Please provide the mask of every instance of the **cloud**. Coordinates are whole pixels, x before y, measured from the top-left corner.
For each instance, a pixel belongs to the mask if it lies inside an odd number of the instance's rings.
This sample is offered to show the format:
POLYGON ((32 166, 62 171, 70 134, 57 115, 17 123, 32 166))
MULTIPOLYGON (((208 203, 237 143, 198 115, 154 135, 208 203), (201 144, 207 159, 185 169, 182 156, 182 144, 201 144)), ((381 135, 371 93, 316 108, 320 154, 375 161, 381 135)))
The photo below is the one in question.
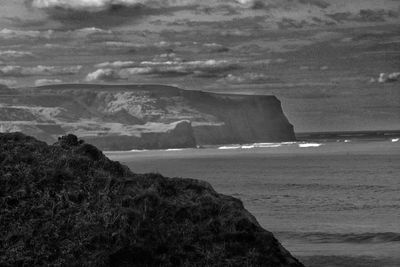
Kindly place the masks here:
POLYGON ((114 33, 110 30, 105 30, 100 28, 94 27, 86 27, 84 28, 78 29, 71 32, 74 34, 78 37, 81 36, 87 36, 95 34, 100 34, 109 35, 114 33))
POLYGON ((118 73, 119 76, 124 79, 128 79, 130 77, 135 75, 150 74, 156 74, 156 72, 153 68, 147 67, 136 67, 132 68, 128 68, 120 70, 118 73))
POLYGON ((201 50, 202 52, 211 53, 221 53, 228 52, 230 49, 227 47, 223 45, 216 43, 206 43, 202 45, 202 49, 201 50))
POLYGON ((379 9, 361 9, 357 12, 351 13, 353 12, 336 12, 326 15, 329 17, 338 22, 352 21, 357 22, 384 22, 388 20, 389 19, 394 19, 399 17, 399 12, 394 10, 388 9, 388 10, 377 8, 379 9))
MULTIPOLYGON (((144 6, 157 9, 161 8, 172 7, 178 7, 198 5, 203 4, 207 6, 224 3, 225 5, 230 3, 235 4, 247 4, 246 1, 228 0, 204 0, 201 2, 197 0, 31 0, 31 6, 42 9, 56 8, 70 10, 80 11, 97 12, 105 10, 116 10, 120 9, 124 7, 131 7, 144 6)), ((310 1, 319 1, 317 0, 307 0, 310 1)))
POLYGON ((273 83, 277 83, 282 82, 282 81, 276 78, 268 76, 264 74, 251 72, 252 73, 236 74, 229 74, 223 78, 217 81, 222 83, 237 84, 256 84, 273 83))
MULTIPOLYGON (((238 63, 225 60, 214 60, 216 59, 193 61, 183 61, 178 58, 174 58, 174 60, 160 61, 143 61, 135 64, 135 62, 124 62, 120 61, 112 62, 106 62, 95 65, 98 67, 103 67, 87 75, 86 80, 89 81, 102 81, 123 79, 127 79, 133 76, 138 75, 174 76, 181 76, 192 75, 200 77, 219 77, 228 71, 240 68, 238 63), (133 66, 131 67, 123 67, 125 66, 133 66)), ((165 57, 160 57, 164 59, 168 59, 167 53, 165 57)))
MULTIPOLYGON (((210 0, 87 0, 25 0, 35 9, 47 14, 51 18, 63 24, 68 27, 104 25, 105 21, 108 27, 123 24, 129 25, 133 22, 140 21, 145 17, 163 15, 158 21, 162 26, 163 22, 170 23, 181 23, 185 20, 188 27, 197 23, 208 23, 217 17, 236 18, 263 17, 263 21, 270 27, 293 28, 336 25, 347 20, 362 22, 370 21, 377 22, 398 16, 398 1, 390 0, 358 0, 352 1, 342 0, 210 0), (179 20, 179 13, 176 20, 165 19, 164 15, 173 15, 180 11, 190 12, 193 16, 189 19, 183 18, 179 20)), ((246 36, 247 29, 237 29, 229 27, 223 27, 224 34, 228 36, 246 36)))
POLYGON ((344 0, 257 0, 250 1, 241 1, 257 11, 267 13, 266 21, 271 25, 276 25, 282 29, 308 28, 312 27, 331 26, 342 24, 346 24, 351 25, 363 23, 374 23, 390 21, 394 22, 399 20, 400 16, 399 11, 399 2, 387 0, 356 0, 352 1, 344 0))
POLYGON ((51 37, 52 40, 61 42, 74 40, 75 41, 90 41, 97 42, 114 40, 116 39, 116 35, 113 31, 100 28, 96 27, 85 27, 72 30, 62 30, 54 31, 51 37))
MULTIPOLYGON (((254 9, 258 12, 266 11, 274 17, 277 16, 282 18, 281 13, 287 14, 288 9, 296 12, 301 8, 304 12, 305 16, 312 17, 309 13, 310 8, 317 10, 326 10, 330 5, 327 1, 321 0, 204 0, 200 1, 196 0, 83 0, 26 0, 36 9, 43 10, 52 18, 65 24, 80 25, 103 25, 106 20, 108 26, 122 24, 127 24, 147 16, 153 16, 169 14, 179 11, 186 10, 192 13, 195 17, 191 21, 196 22, 197 17, 204 15, 208 16, 214 14, 229 16, 234 16, 245 12, 249 9, 254 9)), ((225 35, 244 35, 245 32, 227 30, 225 35)), ((289 13, 288 18, 291 17, 289 13)))
POLYGON ((45 85, 58 84, 63 83, 63 81, 58 79, 39 79, 35 81, 35 86, 41 86, 45 85))
POLYGON ((16 39, 27 38, 34 39, 39 38, 48 39, 52 36, 54 32, 53 30, 41 31, 35 31, 27 30, 29 31, 21 30, 13 30, 5 28, 1 30, 0 31, 0 38, 3 39, 16 39))
POLYGON ((248 31, 248 30, 233 29, 230 29, 226 30, 220 31, 220 35, 222 36, 229 37, 250 37, 254 34, 253 33, 248 31))
MULTIPOLYGON (((102 82, 124 80, 131 78, 138 75, 151 75, 163 77, 185 76, 190 75, 207 78, 212 77, 219 77, 228 71, 239 68, 239 64, 225 60, 218 60, 210 59, 212 60, 196 61, 145 61, 137 63, 131 62, 115 61, 117 62, 106 62, 95 65, 98 67, 102 66, 106 68, 100 68, 90 73, 86 76, 85 80, 88 82, 102 82), (132 65, 134 67, 124 67, 124 66, 132 65)), ((168 59, 168 56, 160 58, 168 59)))
POLYGON ((240 0, 241 3, 244 4, 250 5, 252 9, 268 9, 280 7, 285 7, 299 5, 308 5, 315 6, 320 8, 325 9, 331 5, 326 1, 322 0, 300 0, 290 1, 284 0, 274 1, 268 0, 270 1, 254 0, 240 0))
POLYGON ((252 60, 244 62, 241 63, 242 66, 244 66, 252 68, 266 68, 270 66, 271 65, 280 64, 284 64, 288 62, 288 60, 286 59, 281 58, 277 58, 275 59, 266 59, 252 60))
POLYGON ((208 59, 210 60, 186 61, 170 61, 156 62, 152 61, 148 62, 147 61, 141 62, 141 66, 152 67, 152 74, 172 76, 177 75, 187 75, 191 74, 195 76, 202 77, 217 77, 226 72, 229 71, 240 68, 239 63, 232 61, 226 60, 222 60, 208 59))
POLYGON ((83 10, 93 12, 98 12, 103 10, 116 9, 123 7, 145 6, 153 8, 178 7, 187 6, 204 6, 208 7, 212 6, 222 8, 228 6, 248 8, 258 9, 284 6, 284 7, 296 5, 295 4, 316 6, 320 8, 326 8, 330 6, 329 1, 321 0, 242 0, 205 0, 201 1, 195 0, 83 0, 31 0, 32 6, 43 9, 54 8, 60 8, 72 10, 83 10))
POLYGON ((40 40, 48 42, 49 40, 56 41, 69 41, 74 40, 79 41, 84 40, 82 41, 92 40, 97 42, 100 41, 108 41, 115 40, 116 34, 112 31, 99 28, 95 27, 84 27, 73 30, 43 30, 39 31, 23 30, 16 30, 4 29, 0 30, 0 40, 7 40, 8 42, 12 42, 19 43, 26 40, 31 41, 40 41, 40 40))
MULTIPOLYGON (((102 42, 95 42, 100 43, 101 47, 107 49, 105 50, 112 51, 117 53, 136 54, 134 53, 153 54, 164 53, 165 55, 168 51, 172 51, 180 48, 187 47, 188 44, 184 44, 181 42, 174 42, 162 41, 158 42, 150 43, 144 38, 136 43, 129 42, 125 41, 114 41, 119 38, 124 39, 120 37, 122 36, 117 34, 113 41, 109 40, 102 42)), ((193 48, 193 46, 190 47, 193 48)))
POLYGON ((99 69, 87 75, 85 80, 88 82, 110 81, 113 81, 122 79, 118 72, 112 69, 99 69))
POLYGON ((38 8, 60 8, 74 10, 84 10, 94 12, 112 8, 116 8, 120 6, 134 6, 154 2, 156 1, 134 0, 84 0, 86 1, 78 0, 33 0, 32 5, 38 8))
POLYGON ((138 64, 133 61, 116 61, 112 62, 106 62, 100 63, 95 65, 96 68, 126 68, 136 66, 134 65, 138 64))
POLYGON ((308 66, 302 65, 304 66, 300 66, 299 69, 299 70, 303 70, 303 71, 312 69, 308 66))
POLYGON ((136 48, 140 47, 141 48, 145 46, 143 45, 139 45, 128 42, 114 41, 107 41, 103 43, 108 47, 113 48, 136 48))
POLYGON ((395 72, 391 73, 381 73, 377 79, 372 78, 371 81, 371 82, 386 83, 395 82, 400 81, 400 72, 395 72))
POLYGON ((377 10, 367 9, 361 9, 359 12, 358 16, 358 20, 364 21, 367 22, 381 22, 386 21, 386 19, 391 17, 395 17, 399 16, 398 12, 393 11, 391 10, 387 10, 389 11, 382 9, 377 10))
POLYGON ((26 67, 14 65, 9 65, 7 66, 0 67, 0 75, 7 76, 13 76, 15 77, 26 76, 57 75, 71 75, 76 74, 82 69, 82 65, 61 67, 62 66, 46 66, 40 65, 33 67, 26 67))
POLYGON ((56 34, 53 39, 56 39, 68 41, 74 40, 75 41, 92 42, 96 43, 116 40, 118 34, 111 30, 108 30, 96 27, 83 27, 85 28, 81 28, 73 30, 63 31, 59 31, 55 32, 56 34))
POLYGON ((0 51, 0 57, 3 58, 14 58, 29 57, 33 56, 33 53, 28 51, 20 51, 10 50, 6 50, 4 51, 0 51))
POLYGON ((16 85, 17 83, 17 81, 16 80, 4 79, 0 79, 0 88, 2 84, 3 85, 6 85, 8 87, 12 87, 16 85))
POLYGON ((163 14, 179 9, 187 9, 192 5, 197 5, 196 0, 83 0, 26 0, 29 6, 42 10, 51 18, 68 26, 87 26, 104 25, 105 21, 109 27, 121 24, 125 24, 129 21, 131 22, 140 19, 145 16, 163 14))

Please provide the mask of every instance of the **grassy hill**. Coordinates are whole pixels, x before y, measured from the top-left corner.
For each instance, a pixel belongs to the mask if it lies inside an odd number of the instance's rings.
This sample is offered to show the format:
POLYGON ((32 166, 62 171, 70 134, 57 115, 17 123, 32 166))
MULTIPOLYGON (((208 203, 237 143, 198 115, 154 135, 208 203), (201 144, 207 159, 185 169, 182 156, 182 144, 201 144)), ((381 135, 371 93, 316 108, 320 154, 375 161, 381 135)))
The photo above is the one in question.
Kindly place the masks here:
POLYGON ((137 175, 118 162, 109 161, 96 147, 80 141, 73 135, 63 137, 52 146, 20 133, 0 134, 0 255, 0 266, 269 266, 273 267, 288 266, 303 266, 284 249, 271 233, 261 228, 254 217, 245 210, 240 200, 216 193, 207 182, 189 179, 166 178, 158 174, 137 175))

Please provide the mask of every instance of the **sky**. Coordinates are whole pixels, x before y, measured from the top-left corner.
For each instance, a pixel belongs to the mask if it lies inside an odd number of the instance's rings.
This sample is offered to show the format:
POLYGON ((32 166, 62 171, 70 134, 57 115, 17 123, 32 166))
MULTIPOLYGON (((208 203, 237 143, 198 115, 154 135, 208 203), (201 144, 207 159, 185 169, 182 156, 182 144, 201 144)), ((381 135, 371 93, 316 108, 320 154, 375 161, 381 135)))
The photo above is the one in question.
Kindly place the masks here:
POLYGON ((285 113, 298 132, 315 131, 395 130, 400 128, 400 0, 392 0, 188 0, 0 0, 0 83, 12 87, 23 87, 65 83, 100 83, 104 84, 155 83, 175 85, 184 89, 228 93, 275 95, 281 100, 285 113))

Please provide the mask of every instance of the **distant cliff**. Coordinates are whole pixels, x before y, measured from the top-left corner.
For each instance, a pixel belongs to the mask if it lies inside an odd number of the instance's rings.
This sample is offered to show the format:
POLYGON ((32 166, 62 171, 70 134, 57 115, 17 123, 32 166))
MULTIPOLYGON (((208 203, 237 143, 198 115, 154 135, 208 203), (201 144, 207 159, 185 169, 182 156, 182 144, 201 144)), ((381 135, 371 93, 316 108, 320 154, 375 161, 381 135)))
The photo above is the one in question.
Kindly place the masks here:
POLYGON ((15 89, 0 88, 0 132, 20 131, 50 143, 55 142, 58 136, 68 133, 73 133, 105 150, 153 149, 195 147, 201 145, 282 141, 290 141, 295 139, 293 128, 283 113, 280 102, 275 96, 234 95, 185 90, 174 87, 161 85, 111 85, 67 84, 15 89))
POLYGON ((167 267, 180 266, 226 266, 303 267, 279 242, 271 233, 261 228, 254 217, 245 210, 241 201, 232 197, 219 194, 206 182, 189 179, 165 178, 158 174, 134 174, 126 167, 105 157, 101 151, 71 135, 62 138, 52 147, 20 133, 0 134, 0 266, 163 266, 167 267))

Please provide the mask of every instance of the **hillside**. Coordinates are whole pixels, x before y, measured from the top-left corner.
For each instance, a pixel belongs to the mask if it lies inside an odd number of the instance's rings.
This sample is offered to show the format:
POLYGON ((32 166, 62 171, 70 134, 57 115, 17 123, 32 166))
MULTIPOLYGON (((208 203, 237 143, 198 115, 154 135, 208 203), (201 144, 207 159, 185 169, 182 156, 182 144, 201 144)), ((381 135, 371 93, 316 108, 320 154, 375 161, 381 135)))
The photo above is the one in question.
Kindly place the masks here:
POLYGON ((276 267, 285 266, 298 267, 303 266, 284 249, 271 233, 262 229, 253 216, 245 210, 240 200, 216 193, 207 182, 189 179, 166 178, 156 174, 137 175, 121 164, 109 160, 96 148, 79 140, 73 135, 65 136, 52 146, 20 133, 0 134, 0 204, 0 266, 267 266, 276 267))
POLYGON ((49 143, 54 143, 61 134, 72 133, 104 150, 154 149, 192 147, 217 144, 286 141, 295 140, 293 128, 283 113, 279 100, 273 96, 233 95, 184 90, 175 87, 159 85, 102 85, 80 84, 66 84, 15 89, 0 88, 0 132, 8 132, 19 131, 33 136, 49 143))

